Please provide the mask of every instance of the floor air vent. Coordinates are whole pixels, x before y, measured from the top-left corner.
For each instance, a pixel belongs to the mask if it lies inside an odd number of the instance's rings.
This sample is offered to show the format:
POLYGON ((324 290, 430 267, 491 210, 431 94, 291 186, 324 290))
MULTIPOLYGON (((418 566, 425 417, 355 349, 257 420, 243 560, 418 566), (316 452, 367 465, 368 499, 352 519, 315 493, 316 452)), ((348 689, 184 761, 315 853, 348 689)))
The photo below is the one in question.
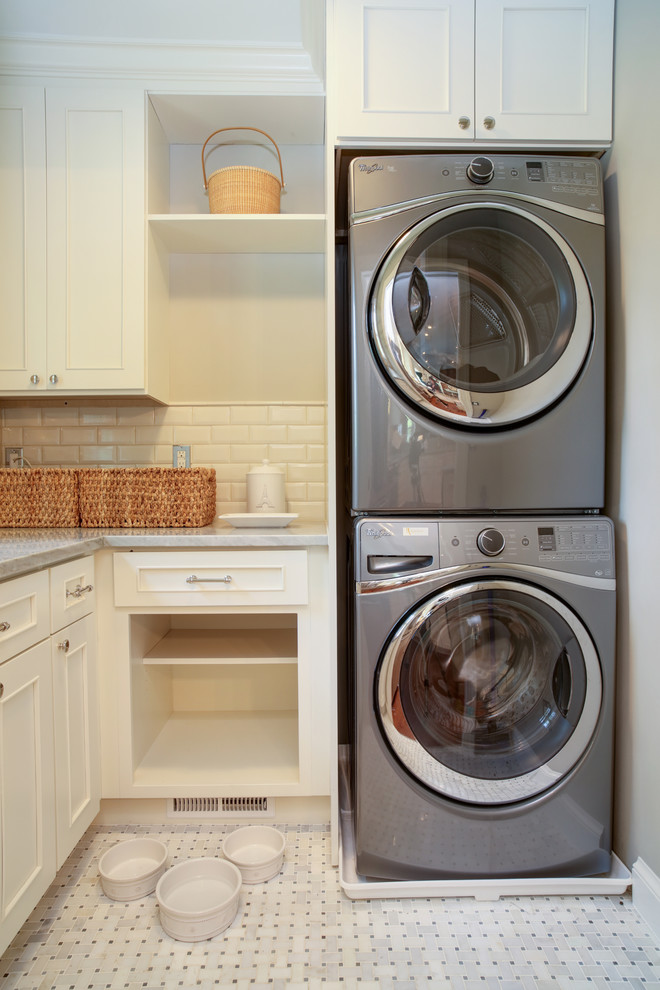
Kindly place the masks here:
POLYGON ((191 819, 215 818, 221 820, 235 818, 273 818, 275 814, 274 799, 265 797, 233 798, 229 797, 219 798, 178 798, 168 799, 167 808, 167 817, 179 817, 191 819))

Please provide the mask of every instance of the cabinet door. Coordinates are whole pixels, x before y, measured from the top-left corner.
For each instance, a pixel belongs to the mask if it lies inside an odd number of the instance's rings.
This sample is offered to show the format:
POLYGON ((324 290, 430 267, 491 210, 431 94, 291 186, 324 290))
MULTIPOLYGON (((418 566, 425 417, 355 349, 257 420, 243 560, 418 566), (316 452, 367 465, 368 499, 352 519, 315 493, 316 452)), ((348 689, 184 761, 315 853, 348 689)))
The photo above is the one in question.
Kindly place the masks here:
POLYGON ((464 0, 418 0, 412 5, 404 0, 335 0, 329 72, 335 94, 335 121, 331 126, 339 144, 358 144, 365 139, 382 143, 417 140, 458 140, 473 137, 473 85, 474 15, 473 4, 464 0))
POLYGON ((48 335, 47 388, 61 391, 145 388, 144 356, 145 338, 144 287, 144 92, 130 90, 99 90, 84 88, 46 90, 48 233, 48 335))
POLYGON ((42 88, 25 86, 0 88, 0 202, 0 235, 2 246, 0 272, 0 391, 35 390, 45 387, 46 313, 46 208, 44 92, 42 88))
POLYGON ((612 92, 613 0, 476 0, 475 84, 476 94, 476 137, 500 141, 554 142, 581 144, 592 142, 602 146, 611 140, 612 92))
POLYGON ((0 954, 4 950, 53 880, 56 872, 54 774, 52 747, 53 725, 50 645, 45 641, 0 666, 0 954))
POLYGON ((97 699, 95 622, 93 615, 88 615, 62 630, 52 637, 53 689, 57 834, 57 866, 60 867, 99 811, 100 803, 100 764, 98 734, 99 723, 97 699))

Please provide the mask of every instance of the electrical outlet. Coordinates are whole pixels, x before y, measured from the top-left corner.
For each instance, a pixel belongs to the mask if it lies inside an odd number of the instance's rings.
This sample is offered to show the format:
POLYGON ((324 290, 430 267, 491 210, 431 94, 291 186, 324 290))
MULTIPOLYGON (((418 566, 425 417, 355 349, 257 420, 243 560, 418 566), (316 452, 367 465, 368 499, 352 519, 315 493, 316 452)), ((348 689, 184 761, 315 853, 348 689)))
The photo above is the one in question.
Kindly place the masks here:
POLYGON ((18 468, 23 467, 23 447, 7 447, 5 450, 5 466, 9 468, 18 468))
POLYGON ((190 445, 173 445, 173 466, 176 468, 189 468, 191 465, 190 445))

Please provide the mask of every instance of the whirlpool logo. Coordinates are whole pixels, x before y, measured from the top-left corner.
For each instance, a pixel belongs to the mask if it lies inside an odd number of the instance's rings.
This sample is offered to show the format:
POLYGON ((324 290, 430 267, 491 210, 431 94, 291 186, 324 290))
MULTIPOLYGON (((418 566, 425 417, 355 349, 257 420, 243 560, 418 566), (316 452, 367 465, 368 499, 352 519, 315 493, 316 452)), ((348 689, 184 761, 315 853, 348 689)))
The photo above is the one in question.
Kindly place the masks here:
POLYGON ((384 170, 384 166, 380 163, 366 164, 362 163, 358 165, 358 170, 363 173, 368 174, 384 170))
POLYGON ((391 535, 388 530, 382 529, 376 529, 369 527, 364 530, 365 536, 377 540, 386 536, 391 535))

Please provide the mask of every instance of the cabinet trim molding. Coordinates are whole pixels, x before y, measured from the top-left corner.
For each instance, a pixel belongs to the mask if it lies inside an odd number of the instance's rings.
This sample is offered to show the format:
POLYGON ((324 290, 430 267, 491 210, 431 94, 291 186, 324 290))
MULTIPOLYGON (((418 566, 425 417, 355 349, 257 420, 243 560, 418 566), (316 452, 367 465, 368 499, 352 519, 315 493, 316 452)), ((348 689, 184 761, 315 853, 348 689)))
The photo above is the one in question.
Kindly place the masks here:
POLYGON ((293 87, 308 92, 323 93, 323 84, 313 67, 310 55, 302 45, 275 43, 268 45, 246 44, 218 44, 133 41, 122 39, 100 41, 94 38, 40 38, 18 35, 2 40, 0 75, 37 75, 134 80, 177 80, 177 86, 189 81, 199 86, 200 82, 223 83, 228 92, 249 92, 251 85, 271 94, 275 85, 282 84, 289 93, 293 87))

